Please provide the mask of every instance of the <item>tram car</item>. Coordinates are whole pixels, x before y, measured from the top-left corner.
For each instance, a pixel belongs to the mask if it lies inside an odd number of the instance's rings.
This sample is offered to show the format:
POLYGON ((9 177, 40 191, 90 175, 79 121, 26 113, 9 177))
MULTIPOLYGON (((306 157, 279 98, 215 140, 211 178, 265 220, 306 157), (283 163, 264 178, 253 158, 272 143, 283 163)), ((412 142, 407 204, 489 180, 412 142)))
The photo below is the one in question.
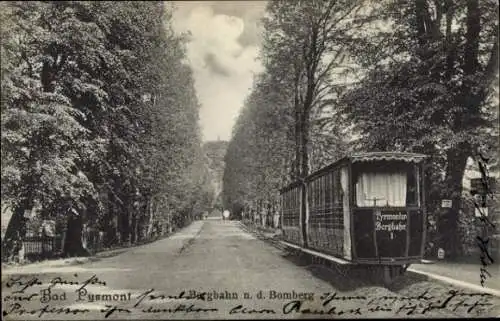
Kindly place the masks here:
POLYGON ((424 191, 424 164, 427 156, 422 154, 397 152, 370 152, 353 154, 342 159, 311 174, 303 180, 292 183, 280 191, 282 207, 281 223, 283 243, 300 250, 328 258, 332 261, 342 264, 361 266, 375 272, 388 286, 397 277, 403 274, 411 263, 419 263, 423 257, 426 229, 426 219, 424 191), (305 204, 302 203, 302 193, 305 193, 305 204))

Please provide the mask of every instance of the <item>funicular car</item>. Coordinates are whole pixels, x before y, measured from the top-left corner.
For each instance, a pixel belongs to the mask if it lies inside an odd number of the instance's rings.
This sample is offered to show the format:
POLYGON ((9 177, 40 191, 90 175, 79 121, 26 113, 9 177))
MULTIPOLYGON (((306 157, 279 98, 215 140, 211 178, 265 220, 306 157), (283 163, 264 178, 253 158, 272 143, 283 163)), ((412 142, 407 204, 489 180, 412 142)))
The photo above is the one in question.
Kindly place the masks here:
POLYGON ((311 174, 302 181, 293 182, 281 190, 282 216, 282 243, 314 255, 318 255, 343 265, 357 265, 375 272, 389 285, 396 277, 403 274, 410 264, 420 262, 423 257, 426 228, 426 220, 423 171, 426 155, 413 153, 397 152, 371 152, 352 154, 311 174), (304 205, 302 193, 306 193, 304 205))

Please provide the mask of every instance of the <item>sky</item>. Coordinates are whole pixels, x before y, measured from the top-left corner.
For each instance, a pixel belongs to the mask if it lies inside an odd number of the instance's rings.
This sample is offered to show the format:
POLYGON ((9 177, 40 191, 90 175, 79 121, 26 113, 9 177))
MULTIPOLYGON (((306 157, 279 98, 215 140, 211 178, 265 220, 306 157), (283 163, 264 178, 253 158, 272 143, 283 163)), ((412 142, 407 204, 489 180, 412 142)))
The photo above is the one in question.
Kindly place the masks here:
POLYGON ((175 10, 174 17, 174 29, 178 32, 190 31, 191 35, 187 49, 189 61, 194 73, 196 90, 201 105, 200 116, 200 123, 204 141, 217 140, 230 140, 232 129, 245 100, 251 89, 254 75, 262 70, 262 65, 257 59, 259 52, 261 36, 260 20, 264 13, 266 1, 174 1, 175 10))

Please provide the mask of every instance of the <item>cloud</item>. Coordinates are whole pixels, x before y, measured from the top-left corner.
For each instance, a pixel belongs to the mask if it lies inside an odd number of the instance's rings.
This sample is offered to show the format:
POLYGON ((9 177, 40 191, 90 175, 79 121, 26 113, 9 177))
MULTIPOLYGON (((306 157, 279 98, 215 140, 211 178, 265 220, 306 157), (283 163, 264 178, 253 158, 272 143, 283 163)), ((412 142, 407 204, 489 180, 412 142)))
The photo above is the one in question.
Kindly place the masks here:
POLYGON ((230 138, 232 128, 252 84, 254 73, 262 71, 262 66, 257 59, 259 48, 258 21, 263 13, 265 2, 251 4, 244 2, 204 2, 181 2, 175 3, 177 9, 174 15, 174 28, 180 32, 189 31, 191 35, 188 47, 188 59, 194 73, 196 90, 201 104, 200 122, 205 140, 214 140, 219 137, 225 140, 230 138))
POLYGON ((230 3, 222 1, 213 1, 212 8, 216 14, 222 14, 240 17, 243 21, 245 26, 242 33, 240 35, 237 40, 242 46, 259 45, 261 40, 260 33, 260 19, 263 14, 266 2, 260 1, 234 1, 230 3))

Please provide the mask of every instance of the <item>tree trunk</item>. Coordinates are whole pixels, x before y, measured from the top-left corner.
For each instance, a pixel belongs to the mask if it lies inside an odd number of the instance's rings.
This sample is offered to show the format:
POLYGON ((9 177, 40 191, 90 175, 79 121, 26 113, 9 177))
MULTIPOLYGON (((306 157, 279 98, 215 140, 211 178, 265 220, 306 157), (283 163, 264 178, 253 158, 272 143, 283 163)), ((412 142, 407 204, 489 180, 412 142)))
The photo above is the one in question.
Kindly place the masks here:
POLYGON ((293 181, 301 177, 302 161, 303 163, 302 156, 302 125, 301 127, 302 121, 302 114, 299 106, 297 105, 295 108, 295 164, 293 172, 293 181))
POLYGON ((425 0, 417 0, 415 3, 415 9, 416 23, 417 35, 419 43, 419 44, 422 48, 427 43, 426 39, 425 39, 427 35, 426 32, 428 26, 426 24, 426 17, 428 10, 427 5, 427 1, 425 0))
MULTIPOLYGON (((116 241, 116 230, 114 224, 115 206, 112 202, 108 202, 108 211, 106 214, 106 219, 104 220, 105 228, 105 237, 104 244, 107 248, 108 247, 112 246, 116 241)), ((111 193, 109 193, 108 198, 108 200, 112 199, 112 197, 111 193)))
POLYGON ((82 241, 83 235, 83 219, 81 215, 70 214, 67 220, 67 224, 66 235, 63 250, 63 256, 69 257, 78 256, 87 256, 90 254, 84 246, 82 241))
POLYGON ((130 240, 132 244, 133 244, 137 243, 138 235, 137 230, 138 232, 138 215, 137 211, 138 211, 134 206, 134 211, 131 216, 131 235, 130 240))
POLYGON ((479 5, 477 0, 467 0, 467 25, 466 40, 464 56, 464 72, 471 75, 477 70, 479 62, 478 61, 479 39, 480 39, 479 35, 481 30, 479 5))
MULTIPOLYGON (((303 180, 306 178, 309 173, 309 152, 308 148, 309 140, 309 115, 304 113, 302 114, 303 118, 301 122, 301 139, 302 143, 301 150, 301 156, 302 162, 300 172, 300 179, 303 180)), ((307 215, 307 185, 303 182, 301 193, 301 209, 303 214, 301 222, 302 226, 302 234, 304 238, 304 246, 307 247, 306 229, 307 215)))
POLYGON ((303 116, 301 128, 301 139, 302 143, 301 150, 301 154, 302 162, 300 175, 303 180, 309 173, 310 168, 309 167, 309 156, 310 134, 310 128, 309 113, 304 113, 303 116))
POLYGON ((153 204, 153 198, 151 198, 148 205, 149 221, 147 227, 146 238, 150 239, 152 234, 154 217, 153 204))
POLYGON ((130 202, 126 202, 123 207, 124 211, 121 213, 120 218, 120 230, 122 237, 122 243, 128 245, 130 244, 131 228, 131 209, 130 202))
POLYGON ((439 230, 442 237, 442 245, 448 256, 455 257, 461 254, 461 239, 459 231, 459 212, 461 208, 462 196, 462 181, 469 153, 467 146, 459 145, 459 146, 447 152, 447 159, 448 167, 446 173, 446 184, 450 187, 449 194, 444 196, 452 200, 452 209, 446 209, 441 218, 440 226, 439 230))
POLYGON ((25 206, 17 206, 14 210, 11 218, 8 224, 2 245, 2 259, 5 259, 14 256, 19 249, 14 245, 21 244, 26 232, 26 224, 27 220, 24 216, 25 206))

